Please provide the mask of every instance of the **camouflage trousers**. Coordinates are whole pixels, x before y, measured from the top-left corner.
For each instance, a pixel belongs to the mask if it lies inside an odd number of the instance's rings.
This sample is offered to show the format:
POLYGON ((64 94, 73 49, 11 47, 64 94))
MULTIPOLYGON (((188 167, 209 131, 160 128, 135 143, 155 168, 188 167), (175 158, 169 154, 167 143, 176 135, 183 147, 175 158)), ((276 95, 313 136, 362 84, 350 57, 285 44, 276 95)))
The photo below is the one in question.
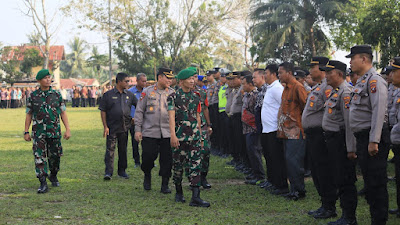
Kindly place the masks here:
POLYGON ((201 170, 201 144, 200 140, 195 140, 191 141, 181 141, 179 148, 172 148, 173 168, 173 180, 175 185, 178 185, 182 183, 183 175, 183 171, 185 171, 185 174, 188 178, 191 186, 200 186, 201 182, 201 174, 200 176, 201 170))
POLYGON ((201 172, 204 173, 208 173, 209 168, 210 152, 210 142, 209 138, 207 134, 203 134, 204 141, 203 142, 203 148, 201 148, 201 172))
POLYGON ((48 176, 48 171, 55 173, 59 172, 60 162, 60 157, 62 156, 63 152, 60 139, 48 138, 33 138, 33 151, 35 166, 35 170, 37 178, 44 176, 48 176))

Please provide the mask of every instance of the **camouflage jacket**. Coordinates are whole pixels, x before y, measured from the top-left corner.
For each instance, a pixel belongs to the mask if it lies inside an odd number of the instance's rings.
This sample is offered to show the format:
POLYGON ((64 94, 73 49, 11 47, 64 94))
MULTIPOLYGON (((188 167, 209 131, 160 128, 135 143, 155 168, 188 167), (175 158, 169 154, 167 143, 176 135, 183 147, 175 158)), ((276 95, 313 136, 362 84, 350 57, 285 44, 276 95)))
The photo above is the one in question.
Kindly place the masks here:
POLYGON ((175 129, 176 135, 179 141, 185 141, 200 140, 200 133, 198 128, 197 117, 197 113, 201 113, 201 106, 200 95, 194 91, 192 91, 185 93, 180 87, 176 92, 169 95, 167 100, 168 104, 168 111, 175 110, 175 129))
POLYGON ((61 138, 60 120, 60 116, 61 112, 66 110, 66 108, 61 95, 57 90, 51 88, 47 91, 43 91, 39 89, 31 93, 28 99, 27 104, 26 113, 32 114, 32 130, 34 138, 61 138))
POLYGON ((206 90, 201 87, 197 86, 195 88, 195 93, 199 93, 198 94, 200 97, 201 109, 202 109, 200 113, 201 123, 202 132, 203 138, 207 133, 207 123, 203 110, 204 108, 209 106, 206 90))

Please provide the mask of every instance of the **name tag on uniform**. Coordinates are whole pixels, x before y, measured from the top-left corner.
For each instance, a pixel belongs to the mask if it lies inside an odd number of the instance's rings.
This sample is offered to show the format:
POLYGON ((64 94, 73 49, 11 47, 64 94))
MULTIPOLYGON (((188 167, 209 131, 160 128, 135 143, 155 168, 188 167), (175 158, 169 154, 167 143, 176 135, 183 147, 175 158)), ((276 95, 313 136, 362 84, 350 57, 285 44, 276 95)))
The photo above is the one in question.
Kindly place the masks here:
POLYGON ((112 97, 112 99, 118 99, 118 97, 112 97))

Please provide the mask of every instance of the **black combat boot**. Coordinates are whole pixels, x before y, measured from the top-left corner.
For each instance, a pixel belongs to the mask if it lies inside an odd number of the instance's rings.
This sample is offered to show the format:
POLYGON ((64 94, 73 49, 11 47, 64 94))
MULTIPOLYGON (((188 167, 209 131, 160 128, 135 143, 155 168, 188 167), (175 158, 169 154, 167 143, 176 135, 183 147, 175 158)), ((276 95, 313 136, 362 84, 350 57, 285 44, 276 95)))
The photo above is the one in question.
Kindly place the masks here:
POLYGON ((172 193, 171 192, 171 191, 168 186, 169 181, 169 177, 162 177, 161 193, 166 194, 172 193))
POLYGON ((145 173, 144 178, 144 180, 143 185, 145 190, 151 190, 151 174, 149 173, 145 173))
POLYGON ((201 175, 201 184, 204 189, 210 189, 211 187, 211 186, 208 182, 206 178, 207 174, 207 172, 202 172, 201 175))
POLYGON ((53 187, 58 187, 60 186, 59 182, 57 178, 57 172, 51 172, 49 178, 49 179, 51 182, 53 187))
POLYGON ((210 205, 210 203, 205 201, 200 198, 200 188, 197 186, 192 186, 192 198, 190 203, 189 206, 202 207, 209 207, 210 205))
POLYGON ((46 176, 43 176, 39 177, 40 184, 41 182, 39 189, 38 187, 37 193, 44 193, 48 192, 48 188, 46 180, 46 176))
POLYGON ((175 185, 176 187, 175 203, 176 202, 180 202, 185 203, 185 199, 183 195, 183 191, 182 186, 180 183, 179 185, 175 185))

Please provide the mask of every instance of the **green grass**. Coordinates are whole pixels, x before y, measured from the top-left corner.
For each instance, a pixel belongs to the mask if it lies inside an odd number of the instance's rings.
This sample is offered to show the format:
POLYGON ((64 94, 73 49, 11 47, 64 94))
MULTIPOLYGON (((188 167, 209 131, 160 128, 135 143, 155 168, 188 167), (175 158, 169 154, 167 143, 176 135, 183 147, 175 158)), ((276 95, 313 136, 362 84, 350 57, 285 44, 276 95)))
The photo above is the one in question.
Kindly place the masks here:
MULTIPOLYGON (((129 181, 115 177, 109 182, 103 181, 104 165, 105 140, 102 136, 102 128, 99 111, 94 108, 74 109, 68 107, 68 113, 73 137, 68 141, 63 141, 64 155, 61 160, 61 169, 59 173, 60 187, 56 188, 50 187, 50 193, 40 195, 36 193, 39 182, 35 176, 33 157, 30 143, 24 141, 22 135, 24 127, 24 109, 14 109, 0 110, 0 224, 308 224, 326 224, 329 220, 316 220, 304 214, 309 210, 319 208, 318 196, 311 180, 306 179, 307 199, 294 202, 271 195, 256 186, 245 185, 243 181, 244 176, 225 164, 230 159, 223 159, 212 156, 209 180, 213 186, 211 190, 201 191, 202 198, 211 202, 211 208, 197 208, 189 207, 188 203, 180 204, 174 202, 174 193, 166 195, 160 193, 160 180, 157 175, 159 167, 153 169, 152 190, 148 192, 142 189, 143 175, 142 170, 133 168, 133 163, 131 147, 128 147, 128 167, 127 172, 130 176, 129 181)), ((359 224, 369 224, 370 219, 368 206, 364 198, 359 198, 357 213, 359 224)), ((390 209, 395 207, 395 182, 389 182, 390 209)), ((389 224, 399 224, 400 220, 389 214, 389 224)), ((184 193, 188 202, 190 199, 191 193, 185 183, 184 193)), ((393 176, 393 164, 389 164, 389 175, 393 176)), ((359 189, 362 185, 361 177, 357 183, 359 189)))

